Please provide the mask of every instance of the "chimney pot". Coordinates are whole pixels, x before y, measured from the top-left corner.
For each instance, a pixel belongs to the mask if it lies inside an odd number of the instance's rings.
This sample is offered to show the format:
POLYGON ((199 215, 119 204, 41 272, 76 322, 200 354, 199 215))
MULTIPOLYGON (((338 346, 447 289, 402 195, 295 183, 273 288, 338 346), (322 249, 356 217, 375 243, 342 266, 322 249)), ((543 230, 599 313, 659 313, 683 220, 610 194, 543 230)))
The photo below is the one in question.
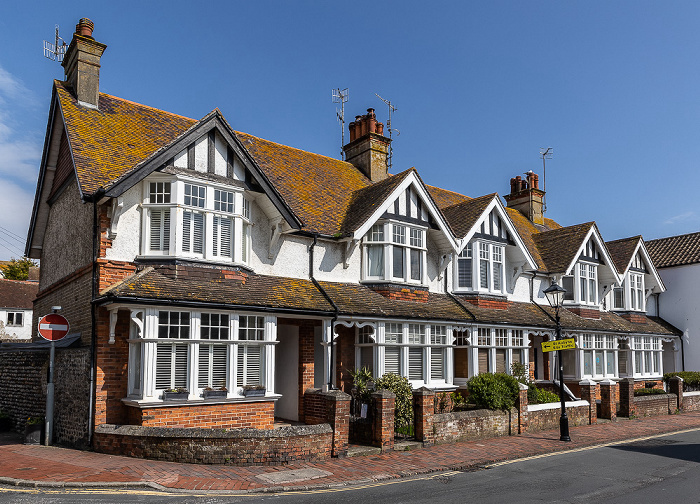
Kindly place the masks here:
POLYGON ((518 190, 516 183, 516 178, 511 178, 510 180, 510 184, 511 188, 510 190, 511 194, 515 194, 519 191, 518 190))
POLYGON ((377 122, 376 125, 376 133, 383 136, 384 124, 380 122, 377 122))
POLYGON ((94 29, 94 23, 88 18, 81 18, 76 26, 76 30, 75 33, 82 36, 91 37, 94 29))

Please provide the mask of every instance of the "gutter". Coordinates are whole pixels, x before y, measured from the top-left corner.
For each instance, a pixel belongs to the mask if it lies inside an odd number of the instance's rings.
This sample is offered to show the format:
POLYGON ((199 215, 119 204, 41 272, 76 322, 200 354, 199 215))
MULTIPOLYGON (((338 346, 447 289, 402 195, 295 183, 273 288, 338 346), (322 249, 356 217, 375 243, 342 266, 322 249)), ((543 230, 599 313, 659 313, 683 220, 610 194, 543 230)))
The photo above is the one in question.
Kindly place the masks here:
POLYGON ((328 390, 333 390, 333 366, 335 361, 334 350, 335 345, 333 336, 335 329, 335 324, 338 318, 339 310, 337 306, 333 301, 314 276, 314 250, 317 243, 318 234, 313 234, 313 241, 309 248, 309 277, 312 282, 334 309, 334 313, 331 322, 331 339, 330 343, 331 353, 329 361, 329 375, 328 390))

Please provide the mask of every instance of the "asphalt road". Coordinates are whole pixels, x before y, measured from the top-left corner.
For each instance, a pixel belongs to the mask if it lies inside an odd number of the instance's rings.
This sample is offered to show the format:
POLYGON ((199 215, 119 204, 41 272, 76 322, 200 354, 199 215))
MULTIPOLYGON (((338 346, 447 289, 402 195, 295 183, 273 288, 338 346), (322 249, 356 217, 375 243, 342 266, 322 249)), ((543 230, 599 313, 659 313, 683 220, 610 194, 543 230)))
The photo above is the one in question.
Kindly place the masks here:
POLYGON ((93 490, 0 488, 0 503, 70 503, 75 502, 130 503, 134 502, 217 504, 244 502, 274 502, 282 504, 326 502, 351 503, 419 503, 426 502, 455 503, 476 502, 480 504, 501 503, 615 503, 623 504, 656 503, 693 504, 700 503, 700 430, 607 447, 588 449, 496 465, 479 471, 442 473, 409 480, 391 480, 362 486, 304 492, 287 492, 279 494, 211 495, 188 495, 137 490, 93 490))

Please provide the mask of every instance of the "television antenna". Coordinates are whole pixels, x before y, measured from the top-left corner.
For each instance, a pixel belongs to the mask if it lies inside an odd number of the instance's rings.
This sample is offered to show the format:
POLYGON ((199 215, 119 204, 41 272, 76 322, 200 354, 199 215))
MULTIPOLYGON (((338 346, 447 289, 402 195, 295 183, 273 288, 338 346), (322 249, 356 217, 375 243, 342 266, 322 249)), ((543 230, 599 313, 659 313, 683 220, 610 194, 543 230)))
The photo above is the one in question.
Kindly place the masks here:
MULTIPOLYGON (((392 114, 398 109, 393 105, 392 105, 391 101, 383 98, 375 92, 376 96, 385 103, 388 107, 388 117, 386 126, 389 133, 389 137, 391 140, 393 136, 393 132, 396 132, 398 137, 400 135, 400 131, 392 127, 392 114)), ((387 158, 387 169, 390 169, 392 166, 393 148, 390 142, 389 147, 389 154, 387 158)))
POLYGON ((55 25, 55 43, 47 42, 49 41, 44 40, 44 55, 45 57, 54 61, 62 62, 67 48, 67 44, 59 35, 59 25, 55 25))
POLYGON ((340 110, 336 109, 336 114, 341 126, 341 159, 344 159, 344 151, 343 147, 345 144, 344 137, 345 127, 345 123, 344 104, 348 101, 349 97, 349 89, 347 88, 341 90, 340 88, 332 89, 332 99, 333 103, 340 103, 340 110))
POLYGON ((546 202, 546 159, 552 159, 553 152, 553 148, 548 147, 546 148, 540 148, 540 157, 542 158, 543 166, 543 190, 545 194, 543 197, 543 214, 547 209, 546 202))

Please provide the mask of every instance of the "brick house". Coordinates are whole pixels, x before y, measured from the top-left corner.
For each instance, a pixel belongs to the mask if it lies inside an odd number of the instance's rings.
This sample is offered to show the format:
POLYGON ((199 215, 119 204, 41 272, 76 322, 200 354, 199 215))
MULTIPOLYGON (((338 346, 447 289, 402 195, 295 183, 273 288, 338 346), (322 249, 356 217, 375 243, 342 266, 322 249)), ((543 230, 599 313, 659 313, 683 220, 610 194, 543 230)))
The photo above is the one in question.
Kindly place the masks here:
POLYGON ((565 334, 577 339, 577 349, 566 353, 564 380, 575 395, 580 379, 660 379, 665 361, 675 364, 678 330, 647 312, 647 298, 665 289, 641 238, 606 244, 594 222, 564 228, 544 216, 542 191, 535 173, 511 179, 505 205, 497 193, 475 198, 424 184, 415 168, 389 175, 386 162, 390 141, 372 109, 352 122, 344 162, 234 131, 218 108, 197 121, 99 92, 99 71, 105 46, 92 38, 92 22, 82 19, 63 60, 67 80, 54 82, 47 132, 27 244, 27 255, 42 262, 35 312, 44 313, 59 303, 81 341, 91 387, 83 408, 62 421, 86 424, 89 433, 102 424, 177 427, 248 427, 272 429, 274 417, 304 421, 307 388, 350 390, 352 369, 367 365, 377 377, 390 372, 406 376, 414 387, 453 391, 479 372, 509 372, 513 363, 529 364, 533 379, 552 380, 554 363, 539 350, 541 342, 554 337, 553 313, 542 292, 554 279, 569 291, 561 319, 565 334))

